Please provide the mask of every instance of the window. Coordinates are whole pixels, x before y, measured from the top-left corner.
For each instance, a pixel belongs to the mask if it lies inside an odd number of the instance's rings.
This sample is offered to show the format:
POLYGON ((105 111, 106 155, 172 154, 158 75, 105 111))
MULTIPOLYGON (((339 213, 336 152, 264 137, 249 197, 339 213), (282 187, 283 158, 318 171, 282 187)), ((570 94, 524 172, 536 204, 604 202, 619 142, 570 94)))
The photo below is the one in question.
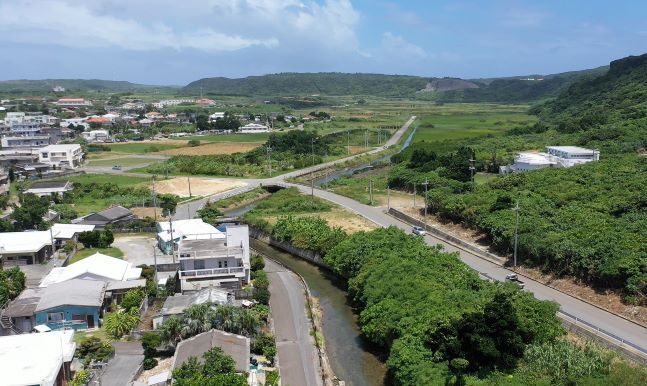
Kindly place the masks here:
POLYGON ((72 320, 75 321, 86 321, 86 315, 84 314, 73 314, 72 316, 72 320))
POLYGON ((44 152, 46 153, 41 153, 42 158, 48 158, 48 153, 44 152))
POLYGON ((195 260, 194 263, 194 269, 198 270, 199 269, 205 269, 205 261, 203 260, 195 260))
POLYGON ((50 322, 60 322, 64 320, 64 313, 62 312, 58 312, 56 313, 48 313, 47 316, 47 321, 50 322))
POLYGON ((222 268, 222 261, 218 261, 218 268, 222 268))
POLYGON ((228 266, 228 262, 226 259, 224 262, 224 267, 227 268, 228 266))

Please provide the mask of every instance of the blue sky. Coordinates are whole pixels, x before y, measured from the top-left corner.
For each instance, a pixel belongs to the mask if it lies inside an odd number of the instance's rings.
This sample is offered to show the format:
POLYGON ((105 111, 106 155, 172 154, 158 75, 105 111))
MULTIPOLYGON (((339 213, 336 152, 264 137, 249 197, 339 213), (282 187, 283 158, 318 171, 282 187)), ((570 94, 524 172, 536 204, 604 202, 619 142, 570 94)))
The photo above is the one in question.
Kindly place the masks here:
POLYGON ((259 0, 0 0, 0 79, 95 78, 154 84, 183 84, 200 78, 215 76, 238 77, 279 72, 365 72, 470 78, 552 73, 596 67, 618 58, 647 52, 647 1, 520 1, 505 0, 477 1, 259 0))

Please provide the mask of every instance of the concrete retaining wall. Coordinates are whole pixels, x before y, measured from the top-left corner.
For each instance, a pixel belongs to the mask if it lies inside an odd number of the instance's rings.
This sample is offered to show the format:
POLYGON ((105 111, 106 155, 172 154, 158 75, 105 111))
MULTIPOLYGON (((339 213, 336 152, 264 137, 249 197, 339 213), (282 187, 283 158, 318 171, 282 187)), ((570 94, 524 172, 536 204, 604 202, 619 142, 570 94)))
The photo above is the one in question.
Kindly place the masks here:
POLYGON ((391 207, 387 213, 401 220, 416 226, 419 226, 425 229, 429 234, 460 248, 474 253, 503 265, 506 263, 506 259, 500 256, 491 253, 480 248, 473 244, 468 243, 458 238, 439 229, 429 225, 413 217, 391 207))
POLYGON ((266 232, 249 225, 250 237, 258 240, 280 249, 286 252, 304 259, 316 265, 324 268, 331 269, 331 267, 324 263, 323 258, 318 254, 312 251, 294 247, 291 243, 277 240, 272 237, 271 235, 266 232))

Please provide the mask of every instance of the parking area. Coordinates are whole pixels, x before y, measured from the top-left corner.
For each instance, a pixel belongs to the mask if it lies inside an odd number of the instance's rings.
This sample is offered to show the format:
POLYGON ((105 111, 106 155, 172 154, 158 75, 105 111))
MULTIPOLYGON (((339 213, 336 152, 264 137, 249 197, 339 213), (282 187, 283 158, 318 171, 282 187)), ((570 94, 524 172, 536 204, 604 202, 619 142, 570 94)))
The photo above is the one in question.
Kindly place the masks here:
POLYGON ((149 265, 153 265, 155 260, 154 255, 154 250, 157 255, 157 263, 160 264, 172 263, 172 255, 163 255, 161 251, 156 247, 155 235, 151 233, 128 233, 126 234, 115 234, 115 240, 112 246, 120 249, 124 254, 124 260, 131 262, 135 266, 144 264, 149 265))

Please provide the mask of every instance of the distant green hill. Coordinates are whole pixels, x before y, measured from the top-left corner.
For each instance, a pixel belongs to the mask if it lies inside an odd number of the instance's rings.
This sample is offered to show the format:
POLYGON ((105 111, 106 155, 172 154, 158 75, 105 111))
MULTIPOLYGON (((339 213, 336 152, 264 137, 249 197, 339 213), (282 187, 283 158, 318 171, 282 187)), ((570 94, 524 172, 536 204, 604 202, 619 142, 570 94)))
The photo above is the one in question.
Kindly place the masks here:
POLYGON ((583 129, 608 123, 621 122, 626 125, 631 122, 640 121, 644 132, 647 121, 647 53, 639 56, 631 56, 611 62, 609 69, 604 75, 578 81, 572 84, 555 99, 533 109, 537 113, 545 120, 552 122, 566 121, 565 125, 571 124, 583 129))
POLYGON ((112 92, 129 92, 143 90, 149 90, 159 88, 169 88, 171 87, 156 86, 137 84, 125 81, 116 81, 93 79, 45 79, 41 80, 14 80, 0 81, 0 92, 10 93, 51 92, 54 87, 59 86, 66 88, 66 92, 87 92, 91 91, 112 92))
POLYGON ((593 69, 546 75, 533 75, 513 77, 477 79, 472 81, 481 87, 461 90, 446 91, 437 99, 442 102, 497 102, 508 103, 531 102, 556 96, 578 80, 602 74, 607 71, 608 67, 604 66, 593 69))
POLYGON ((267 75, 233 79, 219 77, 201 79, 193 82, 184 87, 182 91, 187 94, 195 95, 201 92, 206 94, 221 95, 268 96, 287 95, 363 95, 386 96, 409 96, 416 92, 425 88, 430 79, 416 76, 369 74, 325 73, 281 73, 267 75))

